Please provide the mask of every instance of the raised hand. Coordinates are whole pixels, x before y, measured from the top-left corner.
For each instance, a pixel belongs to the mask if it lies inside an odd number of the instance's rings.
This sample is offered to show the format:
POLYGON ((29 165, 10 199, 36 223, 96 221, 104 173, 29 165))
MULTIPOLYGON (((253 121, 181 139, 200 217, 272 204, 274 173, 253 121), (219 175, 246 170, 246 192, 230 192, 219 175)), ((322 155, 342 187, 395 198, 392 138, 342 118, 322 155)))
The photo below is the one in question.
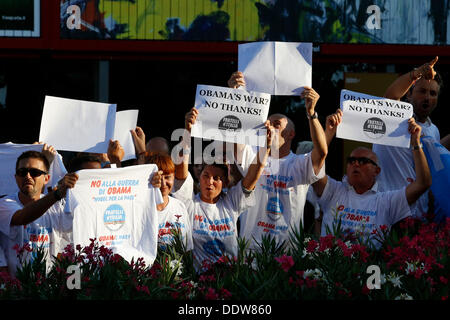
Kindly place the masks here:
POLYGON ((230 78, 227 83, 230 88, 235 88, 235 89, 241 86, 246 86, 243 73, 239 71, 237 71, 233 73, 232 74, 230 78))

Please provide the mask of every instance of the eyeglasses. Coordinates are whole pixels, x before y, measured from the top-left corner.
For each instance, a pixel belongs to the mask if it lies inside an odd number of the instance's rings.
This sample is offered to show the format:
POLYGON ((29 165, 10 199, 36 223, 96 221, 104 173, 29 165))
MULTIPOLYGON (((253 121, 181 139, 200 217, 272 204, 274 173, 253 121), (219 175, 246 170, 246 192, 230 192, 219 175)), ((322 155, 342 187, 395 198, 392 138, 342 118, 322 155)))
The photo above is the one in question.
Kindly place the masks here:
POLYGON ((16 175, 20 177, 26 177, 28 173, 29 173, 31 177, 36 178, 34 177, 38 177, 43 174, 48 174, 47 172, 34 168, 20 168, 16 170, 16 175))
POLYGON ((354 164, 357 160, 358 164, 363 165, 369 163, 374 164, 372 165, 378 166, 377 163, 370 159, 366 157, 351 157, 351 156, 347 158, 347 163, 350 164, 354 164))

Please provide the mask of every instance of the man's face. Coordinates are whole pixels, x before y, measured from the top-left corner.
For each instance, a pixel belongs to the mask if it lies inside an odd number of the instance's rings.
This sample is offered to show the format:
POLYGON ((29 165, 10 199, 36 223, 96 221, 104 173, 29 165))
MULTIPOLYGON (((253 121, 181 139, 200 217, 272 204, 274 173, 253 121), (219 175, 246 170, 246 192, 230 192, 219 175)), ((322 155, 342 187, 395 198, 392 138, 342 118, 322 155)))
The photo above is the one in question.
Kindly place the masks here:
MULTIPOLYGON (((48 182, 51 177, 47 174, 40 174, 32 178, 32 173, 28 172, 23 178, 16 172, 15 177, 17 185, 21 193, 25 194, 31 198, 39 198, 42 192, 44 187, 48 182)), ((39 170, 43 172, 48 172, 44 164, 40 159, 32 158, 27 158, 19 161, 18 166, 18 171, 23 171, 20 169, 35 169, 39 170)), ((40 173, 36 171, 36 174, 40 173)))
POLYGON ((165 197, 169 195, 172 190, 174 182, 174 173, 169 173, 171 174, 165 173, 162 176, 162 178, 160 190, 163 197, 165 197))
POLYGON ((408 93, 408 100, 413 106, 415 114, 419 117, 419 121, 423 122, 431 113, 435 108, 437 106, 439 89, 440 89, 438 83, 434 80, 419 79, 415 84, 415 85, 411 92, 408 93))
POLYGON ((206 202, 213 203, 215 202, 217 197, 221 194, 223 186, 226 186, 227 182, 225 174, 222 169, 214 166, 208 165, 202 170, 200 177, 200 185, 201 199, 206 202))
POLYGON ((270 120, 270 124, 275 130, 275 132, 273 138, 273 143, 275 148, 281 148, 287 141, 291 141, 292 139, 292 131, 288 126, 288 122, 287 118, 277 115, 273 115, 268 118, 269 122, 270 120))
MULTIPOLYGON (((375 182, 376 178, 380 171, 379 167, 371 162, 363 163, 363 161, 356 161, 352 162, 347 162, 347 172, 348 183, 353 186, 364 187, 370 189, 375 182)), ((376 163, 376 158, 372 152, 368 150, 360 149, 356 149, 351 153, 350 157, 359 158, 367 158, 371 160, 376 163)))

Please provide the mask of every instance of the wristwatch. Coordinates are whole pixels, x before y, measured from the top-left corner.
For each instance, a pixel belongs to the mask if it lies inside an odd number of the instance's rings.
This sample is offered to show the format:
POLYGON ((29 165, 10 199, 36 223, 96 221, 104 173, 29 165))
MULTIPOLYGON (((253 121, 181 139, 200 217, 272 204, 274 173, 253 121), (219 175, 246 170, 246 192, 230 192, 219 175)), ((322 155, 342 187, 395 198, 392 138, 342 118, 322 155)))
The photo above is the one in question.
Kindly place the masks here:
POLYGON ((318 118, 318 116, 317 112, 314 112, 314 114, 312 116, 307 113, 309 112, 306 112, 306 115, 309 120, 316 119, 318 118))
POLYGON ((422 143, 418 143, 420 144, 411 147, 412 150, 418 150, 423 148, 423 147, 422 143))

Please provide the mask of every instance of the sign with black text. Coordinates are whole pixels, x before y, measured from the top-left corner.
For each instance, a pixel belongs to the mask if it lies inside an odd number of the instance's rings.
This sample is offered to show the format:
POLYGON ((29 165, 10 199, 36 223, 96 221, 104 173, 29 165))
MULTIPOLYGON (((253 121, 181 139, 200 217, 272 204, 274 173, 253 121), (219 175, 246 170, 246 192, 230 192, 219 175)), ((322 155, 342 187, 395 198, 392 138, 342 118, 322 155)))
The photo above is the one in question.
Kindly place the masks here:
POLYGON ((271 94, 247 91, 243 89, 233 89, 225 87, 198 85, 196 95, 195 106, 198 110, 199 114, 196 122, 192 128, 191 136, 202 138, 249 145, 265 147, 266 133, 264 123, 267 119, 270 103, 271 94))
POLYGON ((337 129, 336 136, 340 138, 371 143, 402 147, 410 147, 410 135, 408 131, 408 120, 413 116, 413 108, 411 104, 405 102, 378 97, 352 91, 348 90, 341 90, 340 105, 343 115, 342 122, 337 129))

